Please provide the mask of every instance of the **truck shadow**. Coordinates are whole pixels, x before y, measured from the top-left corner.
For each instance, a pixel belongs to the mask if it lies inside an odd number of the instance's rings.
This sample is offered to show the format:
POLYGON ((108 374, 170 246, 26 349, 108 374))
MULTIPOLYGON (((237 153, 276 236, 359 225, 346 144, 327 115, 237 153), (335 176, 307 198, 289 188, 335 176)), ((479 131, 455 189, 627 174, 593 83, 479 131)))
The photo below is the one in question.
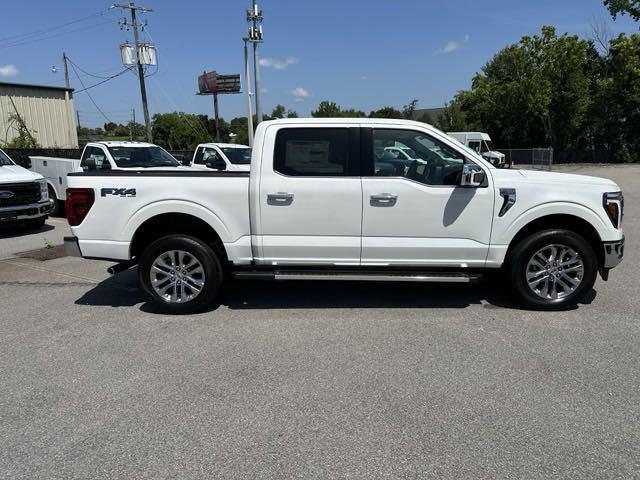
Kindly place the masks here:
MULTIPOLYGON (((475 284, 468 285, 454 284, 383 283, 363 282, 296 282, 232 281, 224 289, 217 304, 211 307, 208 311, 215 311, 221 305, 233 310, 284 309, 389 308, 466 308, 473 305, 483 304, 485 308, 498 308, 521 309, 504 289, 496 288, 495 282, 490 280, 475 284)), ((153 305, 147 302, 137 283, 137 270, 133 268, 105 280, 84 294, 75 303, 79 305, 93 305, 119 307, 132 307, 141 303, 140 310, 147 312, 154 312, 153 305)), ((595 297, 596 292, 592 290, 583 303, 590 303, 595 297)))
POLYGON ((14 225, 9 226, 9 225, 0 226, 0 239, 9 238, 16 238, 31 235, 45 233, 55 229, 55 227, 46 223, 44 226, 36 228, 27 226, 19 225, 14 226, 14 225))

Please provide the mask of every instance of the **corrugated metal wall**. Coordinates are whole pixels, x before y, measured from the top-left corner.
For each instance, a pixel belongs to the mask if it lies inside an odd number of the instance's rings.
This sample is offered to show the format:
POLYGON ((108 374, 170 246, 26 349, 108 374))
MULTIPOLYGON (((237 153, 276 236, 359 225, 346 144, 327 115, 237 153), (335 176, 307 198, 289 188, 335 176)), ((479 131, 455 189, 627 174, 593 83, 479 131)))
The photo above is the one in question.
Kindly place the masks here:
POLYGON ((0 85, 0 143, 6 143, 16 136, 18 132, 15 125, 9 119, 16 109, 41 147, 48 148, 78 148, 78 142, 73 104, 70 91, 32 87, 26 86, 0 85))

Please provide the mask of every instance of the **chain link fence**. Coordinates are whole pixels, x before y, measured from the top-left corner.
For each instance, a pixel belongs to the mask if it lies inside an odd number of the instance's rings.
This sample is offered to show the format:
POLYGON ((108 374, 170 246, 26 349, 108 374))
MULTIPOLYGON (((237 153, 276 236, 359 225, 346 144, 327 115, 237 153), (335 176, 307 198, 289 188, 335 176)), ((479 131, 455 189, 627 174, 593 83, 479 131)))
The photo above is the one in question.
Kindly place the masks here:
POLYGON ((535 148, 531 149, 500 149, 499 151, 505 154, 506 159, 505 160, 510 168, 517 168, 521 166, 526 166, 527 168, 536 169, 551 170, 554 162, 554 150, 551 148, 535 148))

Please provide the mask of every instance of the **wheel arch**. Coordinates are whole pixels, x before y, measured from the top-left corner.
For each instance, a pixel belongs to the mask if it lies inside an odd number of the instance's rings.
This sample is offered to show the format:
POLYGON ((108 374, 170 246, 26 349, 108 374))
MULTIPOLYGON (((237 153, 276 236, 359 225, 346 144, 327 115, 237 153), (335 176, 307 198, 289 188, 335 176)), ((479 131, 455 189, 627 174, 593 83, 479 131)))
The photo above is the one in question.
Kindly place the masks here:
POLYGON ((161 237, 173 234, 192 236, 201 240, 210 246, 220 257, 220 261, 225 265, 228 261, 228 257, 222 239, 216 230, 206 221, 192 214, 180 212, 171 212, 158 214, 147 219, 138 226, 133 235, 130 247, 130 258, 134 258, 139 257, 145 247, 155 240, 161 237))
POLYGON ((505 263, 508 264, 512 253, 514 249, 522 240, 535 233, 543 230, 554 229, 559 229, 572 231, 582 236, 589 244, 593 249, 598 260, 598 265, 602 265, 604 261, 604 252, 602 248, 602 239, 597 229, 590 222, 579 216, 570 214, 559 214, 555 213, 542 216, 534 219, 520 228, 509 244, 505 258, 505 263))

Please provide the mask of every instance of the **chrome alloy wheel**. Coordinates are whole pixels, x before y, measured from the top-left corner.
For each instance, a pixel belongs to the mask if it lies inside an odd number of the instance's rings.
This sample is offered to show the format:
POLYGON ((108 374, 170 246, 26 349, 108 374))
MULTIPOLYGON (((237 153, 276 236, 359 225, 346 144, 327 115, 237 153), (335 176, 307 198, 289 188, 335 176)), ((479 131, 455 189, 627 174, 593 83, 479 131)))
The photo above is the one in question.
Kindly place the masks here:
POLYGON ((558 244, 554 244, 543 247, 532 256, 527 265, 526 278, 528 286, 537 296, 546 300, 559 300, 571 295, 580 285, 584 277, 584 264, 580 255, 570 247, 558 244))
POLYGON ((150 271, 151 285, 158 296, 168 303, 184 303, 192 300, 200 294, 205 284, 205 273, 202 265, 191 253, 180 250, 173 250, 161 253, 153 262, 150 271))

